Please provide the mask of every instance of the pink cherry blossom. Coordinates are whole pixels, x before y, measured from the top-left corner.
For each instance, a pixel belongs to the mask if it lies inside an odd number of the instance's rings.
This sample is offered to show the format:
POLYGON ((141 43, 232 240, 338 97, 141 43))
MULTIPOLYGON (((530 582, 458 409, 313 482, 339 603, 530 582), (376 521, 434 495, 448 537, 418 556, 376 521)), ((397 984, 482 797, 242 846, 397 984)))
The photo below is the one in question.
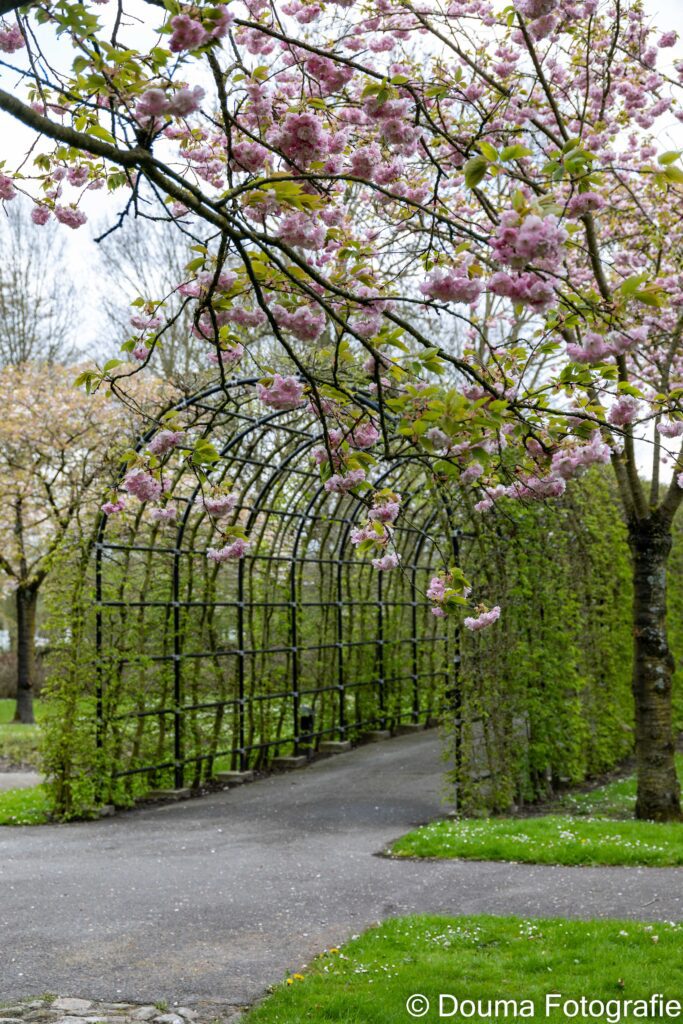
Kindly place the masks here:
POLYGON ((339 474, 335 474, 328 479, 324 484, 324 488, 327 492, 344 494, 353 489, 365 479, 366 474, 364 469, 359 468, 349 471, 346 475, 339 474))
POLYGON ((380 571, 390 571, 398 567, 402 556, 398 553, 391 552, 381 557, 372 559, 372 564, 374 568, 380 571))
POLYGON ((227 561, 243 558, 248 552, 250 548, 250 542, 239 537, 220 549, 210 548, 207 551, 207 558, 215 563, 220 564, 227 561))
POLYGON ((201 503, 209 515, 216 519, 225 517, 237 506, 237 496, 233 493, 227 493, 225 494, 217 494, 210 496, 203 496, 201 503))
POLYGON ((124 489, 135 497, 141 502, 158 500, 162 492, 162 483, 141 467, 137 467, 129 471, 124 478, 123 483, 124 489))
POLYGON ((639 411, 639 403, 638 399, 631 395, 626 394, 619 397, 610 408, 607 414, 607 421, 614 426, 624 426, 632 423, 637 419, 639 411))
POLYGON ((675 438, 683 435, 683 420, 675 420, 677 421, 666 422, 658 424, 656 429, 661 435, 667 438, 675 438))
POLYGON ((37 205, 33 207, 31 214, 31 218, 34 224, 41 226, 47 223, 51 215, 50 209, 47 206, 37 205))
POLYGON ((472 631, 478 631, 486 628, 499 619, 501 611, 500 606, 495 606, 487 611, 481 611, 477 617, 465 617, 463 623, 466 628, 472 631))
POLYGON ((116 514, 124 510, 125 508, 125 498, 121 497, 114 501, 108 501, 101 505, 101 509, 104 514, 108 516, 116 514))
POLYGON ((257 393, 261 402, 271 408, 284 411, 298 408, 302 403, 304 388, 304 384, 292 375, 284 377, 276 372, 270 384, 257 384, 257 393))
POLYGON ((13 53, 25 46, 25 41, 20 29, 16 24, 7 29, 0 29, 0 51, 7 53, 13 53))
POLYGON ((479 280, 469 277, 465 270, 452 269, 435 269, 428 276, 426 281, 420 285, 420 291, 431 298, 446 302, 475 303, 483 292, 483 285, 479 280))
POLYGON ((176 431, 165 429, 160 431, 153 437, 148 446, 149 452, 157 456, 163 456, 178 446, 184 440, 184 433, 181 431, 176 431))
POLYGON ((0 174, 0 200, 12 200, 16 195, 16 189, 15 189, 11 178, 3 174, 0 174))
POLYGON ((162 508, 162 507, 153 508, 150 513, 150 517, 153 521, 161 523, 171 523, 175 521, 177 517, 177 510, 175 506, 167 506, 162 508))
POLYGON ((54 212, 56 217, 59 222, 73 229, 78 228, 87 222, 87 216, 81 211, 72 207, 55 206, 54 212))

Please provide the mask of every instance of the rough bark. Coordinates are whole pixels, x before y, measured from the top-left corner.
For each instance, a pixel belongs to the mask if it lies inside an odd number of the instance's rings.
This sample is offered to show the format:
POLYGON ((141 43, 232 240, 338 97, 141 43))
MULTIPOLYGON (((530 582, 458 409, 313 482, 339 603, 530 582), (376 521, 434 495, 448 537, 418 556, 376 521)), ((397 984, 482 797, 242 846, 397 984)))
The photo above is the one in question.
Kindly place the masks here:
POLYGON ((680 790, 674 763, 675 745, 672 728, 672 677, 675 665, 668 643, 666 621, 666 585, 667 563, 672 543, 670 528, 654 516, 631 525, 629 535, 633 564, 634 596, 634 657, 632 686, 635 705, 637 777, 636 818, 663 821, 681 819, 680 790))
POLYGON ((17 689, 15 721, 29 725, 35 722, 33 707, 33 687, 35 668, 35 632, 37 592, 34 588, 19 587, 16 591, 17 635, 17 689))

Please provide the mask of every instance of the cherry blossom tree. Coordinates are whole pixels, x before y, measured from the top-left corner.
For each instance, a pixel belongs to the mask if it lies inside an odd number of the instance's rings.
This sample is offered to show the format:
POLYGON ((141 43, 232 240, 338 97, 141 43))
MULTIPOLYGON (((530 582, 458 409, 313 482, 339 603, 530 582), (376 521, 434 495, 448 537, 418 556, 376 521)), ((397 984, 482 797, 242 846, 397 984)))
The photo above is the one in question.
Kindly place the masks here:
MULTIPOLYGON (((4 368, 0 376, 0 401, 4 412, 0 421, 0 568, 13 586, 17 627, 17 722, 33 723, 34 643, 36 612, 39 594, 58 551, 74 537, 85 536, 98 510, 100 495, 114 476, 124 441, 134 440, 136 423, 130 409, 103 391, 85 404, 72 383, 79 368, 41 363, 28 363, 4 368)), ((145 384, 149 413, 152 390, 145 384)))
MULTIPOLYGON (((9 203, 21 191, 33 197, 37 230, 53 218, 72 230, 85 224, 90 190, 106 189, 112 201, 112 229, 129 217, 168 219, 187 240, 189 261, 182 279, 167 296, 139 296, 123 348, 127 371, 115 359, 82 379, 92 392, 146 365, 181 312, 191 309, 194 335, 207 346, 224 383, 248 355, 253 328, 266 326, 282 353, 278 366, 266 367, 257 394, 267 409, 290 409, 307 402, 321 421, 321 446, 316 455, 328 491, 355 491, 368 502, 368 518, 354 538, 361 556, 373 558, 378 571, 400 571, 391 536, 400 508, 399 496, 372 489, 377 462, 414 459, 437 489, 466 484, 481 515, 499 502, 550 499, 593 463, 612 463, 621 496, 634 565, 634 675, 639 817, 680 818, 671 718, 672 659, 666 635, 666 569, 672 522, 683 497, 681 190, 680 152, 659 142, 664 127, 679 120, 682 69, 666 62, 677 33, 648 25, 641 0, 256 0, 181 5, 174 0, 112 4, 0 0, 6 88, 0 89, 0 108, 36 135, 32 153, 1 172, 0 197, 9 203), (645 430, 653 457, 650 488, 639 478, 635 440, 645 430), (659 471, 665 459, 672 474, 665 484, 659 471)), ((429 589, 436 615, 468 607, 467 628, 492 628, 504 609, 486 607, 448 559, 429 589)), ((139 500, 164 503, 163 461, 177 457, 172 442, 164 453, 145 452, 130 466, 126 486, 139 500)), ((219 561, 242 556, 249 541, 228 524, 219 561)))

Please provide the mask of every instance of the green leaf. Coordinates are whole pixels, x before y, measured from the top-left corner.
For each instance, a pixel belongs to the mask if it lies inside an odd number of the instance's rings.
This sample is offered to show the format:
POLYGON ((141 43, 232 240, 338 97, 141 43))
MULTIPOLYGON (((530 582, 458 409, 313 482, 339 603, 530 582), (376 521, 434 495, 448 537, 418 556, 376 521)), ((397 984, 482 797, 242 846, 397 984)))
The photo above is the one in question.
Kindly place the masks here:
POLYGON ((683 184, 683 169, 675 166, 667 166, 664 173, 667 179, 678 184, 683 184))
POLYGON ((465 183, 469 188, 474 188, 483 180, 486 175, 489 164, 489 162, 485 156, 481 155, 472 158, 464 165, 465 183))
POLYGON ((505 147, 501 152, 500 159, 504 162, 520 159, 524 157, 532 155, 532 151, 527 147, 521 144, 516 144, 505 147))
POLYGON ((86 134, 96 137, 111 144, 115 144, 115 140, 113 136, 109 131, 99 124, 94 124, 86 130, 86 134))
POLYGON ((666 166, 675 163, 680 157, 683 151, 666 151, 658 156, 658 164, 666 166))

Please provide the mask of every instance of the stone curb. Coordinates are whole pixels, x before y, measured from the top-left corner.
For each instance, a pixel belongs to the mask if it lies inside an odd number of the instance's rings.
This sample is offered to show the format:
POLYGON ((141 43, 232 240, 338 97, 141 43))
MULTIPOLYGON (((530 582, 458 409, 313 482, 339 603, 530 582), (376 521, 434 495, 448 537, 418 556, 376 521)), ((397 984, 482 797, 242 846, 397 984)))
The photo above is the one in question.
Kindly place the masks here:
POLYGON ((201 1003, 195 1008, 173 1005, 161 1000, 155 1005, 120 1002, 114 1003, 75 997, 57 997, 50 995, 42 998, 30 999, 4 1004, 0 1001, 0 1024, 237 1024, 245 1010, 245 1006, 201 1003))

